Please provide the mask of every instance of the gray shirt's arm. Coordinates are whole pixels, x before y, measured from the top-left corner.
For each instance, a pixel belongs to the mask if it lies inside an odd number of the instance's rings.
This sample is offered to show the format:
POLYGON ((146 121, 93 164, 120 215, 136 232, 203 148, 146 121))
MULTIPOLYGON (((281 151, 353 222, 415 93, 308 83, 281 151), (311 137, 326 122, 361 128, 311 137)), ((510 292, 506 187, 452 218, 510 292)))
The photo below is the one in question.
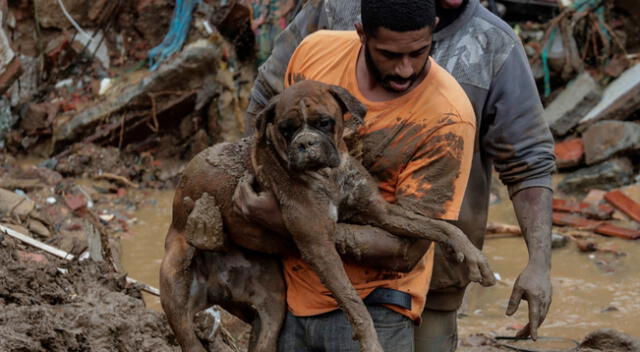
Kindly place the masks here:
POLYGON ((555 158, 553 150, 553 139, 548 127, 542 117, 543 110, 528 62, 521 46, 516 44, 512 49, 508 57, 494 78, 487 100, 486 118, 483 122, 487 131, 482 141, 487 152, 492 159, 503 183, 508 186, 511 197, 523 189, 534 187, 543 187, 551 190, 551 174, 555 169, 555 158))
POLYGON ((270 56, 267 60, 260 68, 251 92, 250 102, 245 117, 245 135, 253 134, 255 117, 266 105, 271 98, 280 93, 283 89, 284 75, 286 71, 290 58, 300 42, 308 35, 320 29, 321 21, 326 22, 326 17, 324 7, 324 1, 308 1, 294 19, 276 39, 270 56))

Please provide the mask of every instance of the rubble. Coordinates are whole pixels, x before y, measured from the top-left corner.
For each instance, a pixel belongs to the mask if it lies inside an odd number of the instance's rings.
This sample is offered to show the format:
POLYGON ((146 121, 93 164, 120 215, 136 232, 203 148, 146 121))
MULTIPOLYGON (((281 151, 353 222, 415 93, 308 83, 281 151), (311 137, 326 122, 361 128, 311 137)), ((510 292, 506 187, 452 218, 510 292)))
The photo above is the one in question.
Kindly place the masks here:
POLYGON ((590 333, 584 339, 579 346, 579 350, 592 351, 624 352, 640 351, 640 342, 638 339, 618 331, 610 329, 601 329, 590 333))
POLYGON ((552 233, 551 244, 552 249, 556 249, 563 248, 567 245, 569 240, 568 237, 560 234, 554 233, 552 233))
POLYGON ((557 188, 566 193, 585 193, 594 188, 609 190, 631 183, 633 176, 633 163, 627 158, 619 158, 610 160, 581 169, 567 175, 565 179, 560 182, 557 188))
MULTIPOLYGON (((205 83, 212 84, 211 80, 215 65, 221 54, 219 46, 207 41, 203 41, 187 46, 175 60, 168 64, 161 66, 159 70, 142 79, 139 83, 125 87, 119 95, 108 96, 105 101, 89 108, 74 117, 68 122, 57 127, 54 132, 54 143, 58 149, 64 144, 76 139, 82 134, 96 127, 98 123, 109 117, 116 115, 127 107, 146 106, 150 105, 149 100, 153 100, 153 94, 160 94, 168 92, 181 96, 189 96, 205 83)), ((147 123, 160 123, 153 120, 154 116, 145 115, 147 123)), ((129 121, 125 120, 124 124, 129 125, 133 119, 132 117, 129 121)), ((173 115, 172 119, 181 117, 173 115)), ((107 134, 112 131, 105 131, 107 134)))
POLYGON ((640 204, 636 202, 627 196, 619 190, 614 190, 607 193, 604 197, 608 202, 637 222, 640 223, 640 204))
POLYGON ((25 197, 5 189, 0 189, 0 216, 10 216, 8 217, 16 216, 22 219, 26 218, 35 208, 35 202, 25 197))
POLYGON ((586 164, 591 165, 606 160, 615 155, 624 154, 628 154, 632 152, 640 153, 640 123, 617 121, 602 121, 594 124, 585 131, 582 136, 584 141, 585 157, 586 164))
POLYGON ((556 165, 558 169, 567 169, 579 166, 584 163, 585 150, 582 138, 572 138, 570 139, 556 143, 554 149, 556 156, 556 165))
POLYGON ((579 123, 584 128, 593 123, 602 120, 626 120, 629 116, 640 108, 640 64, 637 64, 626 71, 619 77, 606 87, 598 104, 585 115, 579 123))
POLYGON ((598 83, 593 79, 588 72, 583 73, 567 86, 563 92, 548 106, 544 110, 543 117, 550 127, 555 136, 563 136, 576 126, 591 109, 599 102, 602 95, 602 90, 598 83))
POLYGON ((5 31, 5 24, 7 21, 8 8, 5 0, 5 2, 0 3, 0 95, 2 95, 13 83, 21 73, 21 63, 15 52, 13 51, 9 37, 5 31))
POLYGON ((611 219, 614 209, 610 205, 602 204, 591 204, 584 202, 571 201, 569 200, 554 198, 552 204, 553 210, 565 212, 576 213, 586 216, 593 219, 604 220, 611 219))

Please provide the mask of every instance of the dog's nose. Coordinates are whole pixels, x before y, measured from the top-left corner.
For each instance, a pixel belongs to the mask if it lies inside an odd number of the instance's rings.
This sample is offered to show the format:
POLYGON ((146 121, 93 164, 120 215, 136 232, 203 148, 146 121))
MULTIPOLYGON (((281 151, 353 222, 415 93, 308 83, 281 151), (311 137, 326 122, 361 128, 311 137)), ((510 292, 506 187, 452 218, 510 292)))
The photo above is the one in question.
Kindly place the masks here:
POLYGON ((306 152, 307 151, 313 147, 319 144, 319 143, 316 139, 308 138, 300 138, 297 142, 297 147, 298 151, 302 152, 306 152))

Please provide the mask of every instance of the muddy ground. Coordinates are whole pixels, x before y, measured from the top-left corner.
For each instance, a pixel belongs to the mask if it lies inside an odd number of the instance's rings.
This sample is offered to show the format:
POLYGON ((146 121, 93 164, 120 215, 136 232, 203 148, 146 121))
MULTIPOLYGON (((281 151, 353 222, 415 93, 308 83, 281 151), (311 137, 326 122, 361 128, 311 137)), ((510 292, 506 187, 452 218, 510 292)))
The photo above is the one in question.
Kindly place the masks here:
MULTIPOLYGON (((7 236, 0 234, 0 351, 180 351, 163 313, 146 308, 139 286, 127 285, 125 274, 112 271, 106 262, 99 263, 89 260, 81 262, 58 259, 26 247, 7 236)), ((223 335, 219 334, 213 339, 208 338, 204 327, 212 325, 203 318, 200 335, 211 351, 233 351, 223 340, 223 335)))

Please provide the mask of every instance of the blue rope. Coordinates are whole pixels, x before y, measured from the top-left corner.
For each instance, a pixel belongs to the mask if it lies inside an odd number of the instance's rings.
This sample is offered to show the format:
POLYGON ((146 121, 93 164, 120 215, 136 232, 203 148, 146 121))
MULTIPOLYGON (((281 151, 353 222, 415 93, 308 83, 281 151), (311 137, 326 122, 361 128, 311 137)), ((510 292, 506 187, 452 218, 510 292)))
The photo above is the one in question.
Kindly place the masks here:
POLYGON ((176 4, 168 32, 161 44, 150 50, 148 54, 148 61, 151 70, 156 70, 159 65, 174 53, 180 50, 186 39, 189 31, 192 18, 192 13, 195 7, 201 0, 176 0, 176 4))
POLYGON ((557 30, 557 28, 554 28, 551 33, 547 42, 543 50, 541 55, 543 64, 544 84, 544 95, 546 99, 551 94, 550 75, 550 71, 548 63, 548 55, 549 49, 552 45, 554 41, 557 30))

